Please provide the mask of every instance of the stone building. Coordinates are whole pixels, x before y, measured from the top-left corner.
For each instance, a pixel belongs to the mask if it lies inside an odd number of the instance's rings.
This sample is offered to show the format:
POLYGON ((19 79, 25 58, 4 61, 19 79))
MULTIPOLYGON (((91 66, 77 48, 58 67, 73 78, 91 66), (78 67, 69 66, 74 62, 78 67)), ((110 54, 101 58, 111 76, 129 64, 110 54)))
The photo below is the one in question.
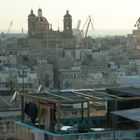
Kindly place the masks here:
POLYGON ((64 38, 71 38, 73 36, 72 27, 72 19, 71 14, 70 16, 68 9, 66 13, 64 16, 64 21, 63 19, 64 24, 64 28, 63 32, 64 34, 64 38))
MULTIPOLYGON (((43 18, 42 10, 40 9, 38 9, 38 15, 36 16, 33 12, 33 10, 31 10, 31 12, 28 17, 28 40, 29 46, 31 50, 29 56, 33 63, 34 62, 36 61, 39 56, 39 58, 48 59, 46 60, 50 63, 55 63, 55 61, 60 53, 58 51, 62 49, 60 49, 61 47, 64 51, 65 48, 72 48, 72 54, 74 58, 74 53, 73 48, 75 48, 75 41, 73 36, 72 27, 72 16, 70 15, 68 10, 67 9, 65 16, 64 14, 63 24, 64 28, 62 32, 58 30, 59 31, 54 31, 52 28, 52 26, 44 16, 43 18)), ((61 55, 60 57, 62 57, 61 55)))
POLYGON ((28 56, 30 65, 35 66, 33 65, 37 65, 37 60, 47 60, 47 63, 53 65, 54 75, 54 82, 59 81, 56 79, 59 79, 59 74, 57 73, 59 68, 63 68, 68 65, 72 66, 71 65, 75 58, 75 53, 76 43, 75 39, 73 35, 72 26, 72 17, 67 9, 66 13, 63 18, 63 31, 58 31, 60 30, 54 31, 52 27, 52 26, 46 18, 44 17, 41 9, 38 9, 38 15, 35 15, 32 9, 31 12, 28 17, 28 38, 29 52, 28 56), (64 64, 59 61, 57 61, 61 59, 64 60, 66 59, 68 61, 64 61, 65 64, 64 64))
POLYGON ((38 38, 37 37, 39 38, 45 35, 47 35, 47 31, 49 31, 49 24, 46 18, 42 16, 42 10, 40 9, 38 9, 38 16, 36 16, 33 12, 33 10, 31 10, 31 12, 29 16, 28 17, 28 36, 30 37, 34 37, 38 38))

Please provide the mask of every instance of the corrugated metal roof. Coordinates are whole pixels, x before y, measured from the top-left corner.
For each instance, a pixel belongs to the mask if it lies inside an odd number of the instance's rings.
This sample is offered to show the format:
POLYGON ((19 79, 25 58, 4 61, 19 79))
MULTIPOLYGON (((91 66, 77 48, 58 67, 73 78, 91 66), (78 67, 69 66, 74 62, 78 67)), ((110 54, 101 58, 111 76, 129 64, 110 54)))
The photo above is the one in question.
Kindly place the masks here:
POLYGON ((108 94, 115 94, 113 95, 117 94, 115 95, 122 94, 123 94, 127 96, 129 95, 130 96, 140 96, 140 88, 130 87, 123 87, 119 88, 110 88, 106 90, 110 93, 108 94))
POLYGON ((111 112, 114 114, 128 119, 135 121, 140 122, 140 108, 134 108, 136 109, 123 110, 111 112))

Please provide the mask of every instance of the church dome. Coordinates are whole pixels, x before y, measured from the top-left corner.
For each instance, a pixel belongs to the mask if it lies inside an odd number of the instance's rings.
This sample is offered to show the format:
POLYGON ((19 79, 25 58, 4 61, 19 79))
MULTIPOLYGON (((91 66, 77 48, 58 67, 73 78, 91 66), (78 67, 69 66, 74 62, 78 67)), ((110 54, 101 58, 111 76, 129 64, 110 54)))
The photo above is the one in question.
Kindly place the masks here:
POLYGON ((46 18, 44 17, 37 17, 37 21, 42 22, 47 22, 45 23, 49 24, 46 18))
POLYGON ((44 23, 49 24, 46 18, 42 16, 42 9, 39 8, 38 10, 38 14, 37 21, 40 22, 46 22, 44 23))

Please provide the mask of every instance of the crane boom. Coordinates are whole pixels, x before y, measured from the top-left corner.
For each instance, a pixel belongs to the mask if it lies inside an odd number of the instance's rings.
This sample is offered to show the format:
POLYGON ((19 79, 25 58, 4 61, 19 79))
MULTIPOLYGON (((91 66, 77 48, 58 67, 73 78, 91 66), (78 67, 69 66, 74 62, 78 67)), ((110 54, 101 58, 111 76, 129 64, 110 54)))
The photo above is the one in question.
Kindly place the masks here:
POLYGON ((83 26, 82 29, 83 30, 88 21, 90 17, 89 15, 87 19, 86 20, 86 21, 83 26))
POLYGON ((85 36, 86 37, 87 37, 87 33, 88 31, 91 20, 92 19, 89 19, 86 31, 85 36))
POLYGON ((85 37, 87 37, 87 35, 89 28, 90 23, 93 31, 94 29, 93 25, 92 20, 90 15, 87 20, 86 21, 86 22, 83 27, 86 25, 87 22, 87 29, 86 27, 85 37))
POLYGON ((9 34, 13 23, 13 22, 12 20, 8 29, 7 34, 9 34))
POLYGON ((94 29, 93 23, 91 18, 91 25, 93 31, 94 29))

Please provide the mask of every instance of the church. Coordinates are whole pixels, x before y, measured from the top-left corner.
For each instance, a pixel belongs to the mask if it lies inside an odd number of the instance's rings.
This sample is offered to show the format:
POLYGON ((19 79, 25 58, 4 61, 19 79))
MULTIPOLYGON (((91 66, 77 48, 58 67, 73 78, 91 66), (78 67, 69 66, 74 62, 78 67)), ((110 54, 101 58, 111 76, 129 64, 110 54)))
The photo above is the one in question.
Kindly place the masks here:
POLYGON ((59 57, 65 57, 65 55, 69 54, 70 56, 74 58, 75 56, 75 51, 76 43, 74 35, 73 37, 72 21, 72 17, 67 9, 66 13, 63 18, 63 31, 58 30, 56 31, 53 30, 51 25, 48 20, 44 17, 42 13, 42 9, 39 8, 38 11, 38 15, 35 15, 32 9, 30 13, 28 16, 28 42, 30 50, 30 55, 29 53, 30 59, 35 61, 40 58, 47 59, 48 62, 54 64, 54 63, 58 58, 59 57))
POLYGON ((43 17, 42 13, 42 9, 39 8, 38 11, 38 15, 36 16, 33 12, 33 10, 31 10, 31 12, 28 17, 28 37, 31 38, 46 38, 46 37, 48 38, 52 36, 60 36, 66 38, 71 38, 73 37, 72 26, 72 16, 70 15, 68 10, 67 9, 65 16, 64 14, 63 27, 63 32, 58 31, 54 31, 52 30, 52 26, 45 17, 43 17))

